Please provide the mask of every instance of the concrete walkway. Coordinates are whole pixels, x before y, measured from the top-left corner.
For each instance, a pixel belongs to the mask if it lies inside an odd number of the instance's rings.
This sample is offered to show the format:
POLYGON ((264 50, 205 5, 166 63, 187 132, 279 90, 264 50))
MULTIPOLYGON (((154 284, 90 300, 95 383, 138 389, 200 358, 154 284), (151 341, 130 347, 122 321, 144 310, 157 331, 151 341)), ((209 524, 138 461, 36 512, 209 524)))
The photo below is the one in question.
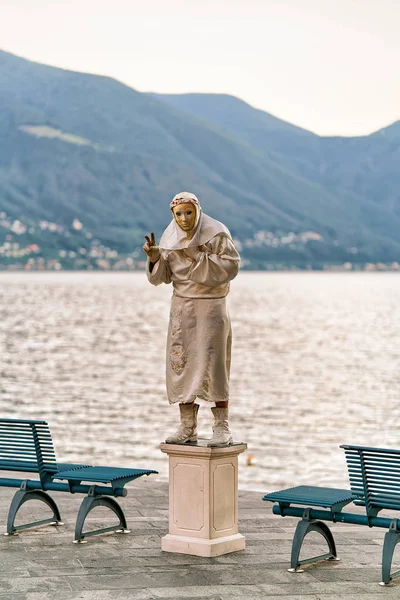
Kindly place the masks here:
MULTIPOLYGON (((130 483, 128 497, 121 499, 132 533, 128 535, 109 534, 88 539, 88 544, 72 544, 75 518, 82 496, 53 493, 66 526, 45 526, 36 530, 27 530, 14 537, 0 536, 0 600, 122 600, 179 599, 216 600, 276 598, 295 600, 368 600, 400 597, 400 583, 383 588, 378 586, 384 530, 346 525, 333 526, 334 533, 341 561, 310 566, 301 574, 288 573, 291 542, 296 519, 272 516, 271 505, 261 501, 262 493, 241 491, 239 495, 239 513, 240 532, 246 536, 247 546, 245 551, 210 559, 160 552, 160 538, 168 532, 168 504, 167 485, 149 477, 130 483)), ((8 508, 15 489, 0 488, 0 522, 4 531, 8 508)), ((42 518, 44 505, 32 501, 22 507, 21 516, 29 520, 42 518)), ((109 513, 102 507, 90 514, 93 527, 106 526, 109 513)), ((310 552, 323 553, 325 549, 316 534, 310 534, 308 545, 310 552)), ((395 558, 400 562, 400 548, 395 558)))

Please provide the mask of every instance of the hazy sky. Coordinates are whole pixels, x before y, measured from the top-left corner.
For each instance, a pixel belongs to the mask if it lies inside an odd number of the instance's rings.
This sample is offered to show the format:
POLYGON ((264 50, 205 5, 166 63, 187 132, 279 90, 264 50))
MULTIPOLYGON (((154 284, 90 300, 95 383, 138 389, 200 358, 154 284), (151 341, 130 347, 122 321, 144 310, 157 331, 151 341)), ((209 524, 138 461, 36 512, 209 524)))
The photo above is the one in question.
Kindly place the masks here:
POLYGON ((185 0, 6 0, 0 0, 0 48, 33 60, 69 69, 109 75, 139 90, 166 93, 201 92, 220 92, 234 95, 265 111, 323 135, 352 135, 367 134, 400 118, 400 0, 185 0))

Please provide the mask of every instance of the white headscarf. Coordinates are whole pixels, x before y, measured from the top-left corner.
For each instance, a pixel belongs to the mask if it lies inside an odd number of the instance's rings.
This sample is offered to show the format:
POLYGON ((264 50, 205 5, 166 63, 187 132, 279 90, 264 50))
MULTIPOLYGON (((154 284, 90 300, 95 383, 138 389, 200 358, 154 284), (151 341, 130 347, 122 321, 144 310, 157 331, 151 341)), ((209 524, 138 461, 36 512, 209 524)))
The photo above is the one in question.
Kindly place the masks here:
POLYGON ((188 242, 186 232, 181 229, 174 218, 162 235, 159 244, 159 249, 170 250, 174 250, 198 246, 205 244, 218 234, 224 234, 231 239, 230 233, 225 225, 202 212, 198 198, 193 194, 189 192, 181 192, 174 197, 170 204, 171 211, 179 204, 188 203, 193 204, 196 210, 196 221, 194 234, 188 242))

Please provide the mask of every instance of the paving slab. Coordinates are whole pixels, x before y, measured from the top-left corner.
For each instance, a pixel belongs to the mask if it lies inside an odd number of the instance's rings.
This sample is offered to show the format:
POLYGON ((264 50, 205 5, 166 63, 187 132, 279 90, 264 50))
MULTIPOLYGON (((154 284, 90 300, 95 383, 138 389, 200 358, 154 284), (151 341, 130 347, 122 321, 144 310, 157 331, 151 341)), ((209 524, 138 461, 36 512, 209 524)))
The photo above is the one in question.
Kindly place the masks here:
MULTIPOLYGON (((64 521, 64 526, 45 526, 10 537, 0 536, 0 600, 218 600, 276 598, 295 600, 373 600, 400 597, 400 582, 384 588, 378 586, 383 538, 386 531, 337 523, 332 527, 341 561, 308 565, 302 573, 288 574, 292 539, 297 519, 273 516, 270 505, 262 501, 262 492, 244 490, 239 492, 239 526, 247 541, 246 550, 214 558, 208 558, 161 552, 161 539, 168 531, 168 489, 166 483, 149 478, 137 480, 128 486, 129 495, 121 500, 131 531, 130 535, 109 534, 88 538, 88 544, 73 545, 75 518, 83 496, 53 493, 64 521)), ((4 532, 8 508, 15 490, 0 487, 0 532, 4 532)), ((89 515, 88 524, 92 528, 107 526, 111 515, 101 507, 89 515)), ((32 520, 42 518, 44 504, 32 502, 24 506, 20 517, 32 520)), ((321 554, 327 551, 318 534, 311 534, 306 539, 305 552, 321 554)), ((400 548, 394 558, 400 563, 400 548)))

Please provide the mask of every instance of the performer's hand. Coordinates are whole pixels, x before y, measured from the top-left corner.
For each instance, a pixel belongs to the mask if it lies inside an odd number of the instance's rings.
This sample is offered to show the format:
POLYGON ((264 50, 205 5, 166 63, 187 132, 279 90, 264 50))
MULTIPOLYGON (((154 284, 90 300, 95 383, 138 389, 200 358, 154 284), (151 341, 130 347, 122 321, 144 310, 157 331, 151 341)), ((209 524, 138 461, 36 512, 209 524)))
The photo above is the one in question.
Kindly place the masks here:
POLYGON ((150 262, 154 263, 158 261, 160 257, 160 251, 155 239, 155 235, 152 231, 149 238, 149 236, 145 236, 146 242, 142 248, 149 258, 150 262))

